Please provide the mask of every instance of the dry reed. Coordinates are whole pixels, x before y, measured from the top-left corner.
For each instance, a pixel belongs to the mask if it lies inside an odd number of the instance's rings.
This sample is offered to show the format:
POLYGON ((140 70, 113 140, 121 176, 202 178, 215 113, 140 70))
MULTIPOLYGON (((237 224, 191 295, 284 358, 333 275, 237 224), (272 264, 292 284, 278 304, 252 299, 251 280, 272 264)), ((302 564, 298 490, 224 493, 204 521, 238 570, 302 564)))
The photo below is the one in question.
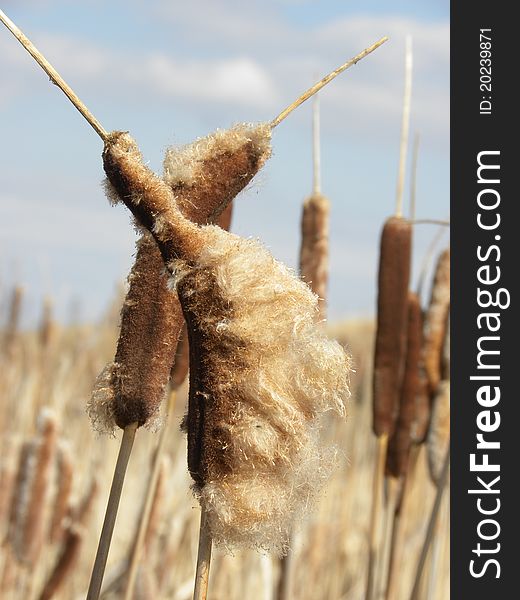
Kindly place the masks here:
POLYGON ((436 484, 438 484, 442 469, 442 465, 446 452, 449 448, 450 430, 450 381, 441 381, 438 387, 433 403, 430 426, 427 439, 428 463, 432 480, 436 484))
POLYGON ((425 318, 424 341, 425 351, 425 366, 431 394, 435 394, 441 378, 442 350, 448 316, 450 300, 450 250, 446 249, 440 255, 437 262, 431 294, 430 303, 425 318))

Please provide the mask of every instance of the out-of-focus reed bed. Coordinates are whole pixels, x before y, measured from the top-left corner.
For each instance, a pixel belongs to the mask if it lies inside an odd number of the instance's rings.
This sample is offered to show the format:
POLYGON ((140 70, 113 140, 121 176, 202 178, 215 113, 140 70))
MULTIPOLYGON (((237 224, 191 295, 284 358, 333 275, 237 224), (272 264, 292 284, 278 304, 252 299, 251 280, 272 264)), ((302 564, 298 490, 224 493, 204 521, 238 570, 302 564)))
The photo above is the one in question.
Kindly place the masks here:
MULTIPOLYGON (((106 318, 96 325, 62 327, 53 322, 51 339, 44 344, 42 331, 20 331, 17 325, 12 350, 6 355, 2 346, 0 378, 1 399, 0 536, 0 596, 7 600, 84 599, 97 543, 95 532, 100 530, 111 473, 119 445, 118 440, 93 433, 84 410, 99 370, 113 356, 118 330, 117 309, 109 308, 106 318), (37 508, 34 530, 24 531, 23 525, 30 525, 26 514, 32 502, 37 508), (35 464, 43 465, 43 478, 36 487, 35 464), (31 461, 23 456, 33 452, 31 461), (33 557, 25 556, 32 547, 33 557)), ((326 435, 336 444, 338 467, 317 506, 306 522, 299 523, 294 535, 294 599, 364 599, 372 473, 376 442, 371 430, 371 399, 373 322, 359 320, 329 325, 329 334, 348 345, 356 361, 348 420, 331 419, 326 435)), ((134 598, 189 600, 192 595, 200 513, 189 488, 191 482, 186 467, 186 440, 176 427, 169 438, 135 589, 134 598)), ((126 571, 137 528, 158 433, 142 430, 142 442, 135 448, 116 527, 102 595, 106 600, 122 598, 126 571)), ((252 551, 237 551, 233 556, 215 549, 210 580, 210 599, 232 600, 246 598, 266 600, 274 597, 278 577, 279 561, 252 551)), ((421 449, 411 486, 403 534, 403 557, 397 598, 408 599, 427 523, 425 508, 433 503, 435 487, 429 476, 425 451, 421 449)), ((426 576, 423 599, 444 600, 448 597, 448 566, 447 521, 443 518, 439 535, 436 585, 429 596, 426 576)), ((174 418, 179 425, 185 410, 187 391, 186 382, 179 390, 174 418)), ((120 293, 114 304, 122 304, 120 293)))

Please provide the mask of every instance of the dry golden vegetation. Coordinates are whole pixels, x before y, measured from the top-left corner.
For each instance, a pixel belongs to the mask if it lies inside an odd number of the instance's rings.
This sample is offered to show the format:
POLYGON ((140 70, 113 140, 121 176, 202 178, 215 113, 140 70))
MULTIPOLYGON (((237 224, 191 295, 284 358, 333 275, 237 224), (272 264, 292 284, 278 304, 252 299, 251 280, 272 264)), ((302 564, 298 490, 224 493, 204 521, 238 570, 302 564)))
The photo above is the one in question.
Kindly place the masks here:
MULTIPOLYGON (((103 321, 95 326, 63 328, 47 319, 39 332, 16 332, 12 324, 4 327, 1 376, 1 425, 2 455, 0 513, 3 542, 1 550, 1 597, 10 599, 55 598, 73 599, 85 597, 118 447, 118 440, 94 434, 84 410, 97 376, 105 364, 113 358, 119 326, 117 314, 123 298, 118 298, 103 321), (44 594, 58 567, 64 571, 54 596, 44 594), (35 456, 24 468, 24 448, 35 456), (58 514, 62 515, 58 528, 56 524, 58 514)), ((330 419, 326 434, 337 446, 337 468, 313 511, 294 533, 294 599, 365 599, 369 523, 375 443, 371 421, 371 356, 374 331, 372 322, 353 321, 332 325, 328 333, 350 346, 356 365, 347 420, 330 419)), ((136 598, 191 598, 196 557, 199 520, 198 504, 190 490, 190 479, 186 466, 186 437, 178 428, 186 408, 187 384, 179 390, 153 510, 142 560, 137 577, 136 598)), ((143 429, 131 459, 104 585, 106 598, 121 598, 126 567, 138 525, 158 433, 143 429)), ((215 550, 210 579, 211 599, 274 598, 279 572, 279 560, 248 549, 231 554, 215 550)), ((421 446, 404 516, 404 530, 400 549, 398 598, 408 598, 417 565, 435 489, 428 472, 425 446, 421 446)), ((444 504, 435 551, 437 565, 432 579, 425 575, 422 597, 443 600, 448 597, 449 559, 447 509, 444 504)))
POLYGON ((125 293, 120 293, 99 324, 62 327, 53 318, 50 301, 44 302, 39 330, 22 331, 23 288, 12 290, 0 340, 0 596, 9 599, 206 599, 251 599, 440 600, 448 597, 449 561, 447 488, 449 471, 449 250, 442 252, 433 277, 430 303, 423 311, 420 296, 410 292, 413 219, 401 215, 411 87, 411 44, 406 55, 407 68, 396 214, 385 222, 381 238, 377 319, 326 325, 329 201, 320 193, 316 110, 314 193, 303 203, 299 277, 279 262, 258 242, 229 233, 232 202, 271 155, 271 132, 299 105, 343 71, 383 44, 384 38, 317 83, 269 123, 236 126, 167 153, 162 177, 148 169, 136 143, 127 132, 106 132, 41 55, 0 10, 2 20, 85 116, 102 139, 107 194, 113 202, 123 202, 133 215, 141 236, 125 293))

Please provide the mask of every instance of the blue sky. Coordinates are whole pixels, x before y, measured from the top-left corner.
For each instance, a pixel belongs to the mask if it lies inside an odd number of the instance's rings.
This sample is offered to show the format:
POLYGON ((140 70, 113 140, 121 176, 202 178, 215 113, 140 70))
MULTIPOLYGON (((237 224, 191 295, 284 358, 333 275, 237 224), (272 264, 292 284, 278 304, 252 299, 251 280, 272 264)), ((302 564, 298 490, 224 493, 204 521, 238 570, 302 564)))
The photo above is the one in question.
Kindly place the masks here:
MULTIPOLYGON (((3 1, 2 7, 58 69, 106 129, 128 129, 137 140, 149 165, 159 173, 166 146, 180 144, 240 121, 269 120, 320 77, 385 34, 391 38, 387 44, 329 85, 321 95, 322 125, 322 189, 332 202, 331 239, 330 318, 370 314, 374 312, 378 238, 381 224, 394 208, 404 68, 404 37, 410 32, 414 40, 414 70, 411 133, 421 132, 417 196, 417 217, 446 218, 449 210, 449 3, 444 1, 353 2, 343 1, 268 0, 261 2, 195 0, 189 3, 168 1, 58 2, 3 1)), ((52 294, 59 316, 65 319, 69 305, 80 302, 82 317, 93 320, 101 315, 131 265, 135 235, 124 207, 110 207, 102 192, 101 140, 8 32, 0 28, 0 123, 0 297, 16 281, 26 287, 26 323, 37 321, 42 294, 52 294)), ((277 257, 295 267, 298 253, 301 202, 311 189, 311 104, 302 106, 273 133, 273 156, 250 188, 237 199, 233 229, 238 233, 261 238, 277 257)), ((418 225, 415 235, 416 265, 436 230, 418 225)))

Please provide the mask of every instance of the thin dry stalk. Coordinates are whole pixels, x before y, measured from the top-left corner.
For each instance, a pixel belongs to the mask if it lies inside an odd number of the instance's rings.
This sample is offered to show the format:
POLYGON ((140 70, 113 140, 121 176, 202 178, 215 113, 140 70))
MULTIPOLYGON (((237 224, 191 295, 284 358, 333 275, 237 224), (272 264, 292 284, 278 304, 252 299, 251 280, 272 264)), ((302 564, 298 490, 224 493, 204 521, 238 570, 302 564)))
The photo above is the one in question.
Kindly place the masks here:
POLYGON ((59 74, 24 34, 7 16, 0 8, 0 20, 18 40, 27 51, 31 55, 47 74, 52 82, 60 88, 101 138, 105 141, 107 133, 78 97, 59 74))
POLYGON ((403 537, 405 520, 407 513, 412 485, 420 446, 414 445, 411 449, 409 460, 409 467, 404 474, 402 480, 402 487, 401 494, 395 506, 391 539, 387 586, 386 591, 386 600, 398 600, 397 595, 401 578, 401 567, 405 546, 403 537))
POLYGON ((199 537, 198 553, 197 560, 194 589, 193 600, 206 600, 207 596, 212 547, 212 542, 205 510, 201 509, 201 519, 199 537))
POLYGON ((384 37, 364 50, 322 79, 303 94, 280 113, 271 123, 271 127, 273 128, 279 125, 289 114, 303 103, 322 89, 326 85, 331 82, 334 78, 347 69, 354 65, 366 56, 375 50, 388 40, 388 37, 384 37))
POLYGON ((189 367, 189 348, 188 333, 186 325, 185 323, 180 335, 178 343, 173 366, 171 370, 170 379, 170 386, 172 390, 177 390, 184 382, 188 373, 189 367))
POLYGON ((382 539, 380 550, 380 557, 376 579, 376 600, 386 598, 386 593, 391 554, 391 543, 393 535, 394 517, 401 493, 402 480, 391 477, 385 477, 385 484, 386 490, 383 516, 382 539))
POLYGON ((161 431, 157 448, 156 449, 151 472, 144 503, 139 522, 139 526, 135 540, 129 562, 129 566, 124 596, 125 600, 130 600, 133 595, 135 583, 142 551, 145 544, 146 534, 149 528, 154 501, 157 495, 159 479, 166 440, 170 432, 172 419, 175 407, 176 391, 172 390, 170 393, 167 421, 161 431))
POLYGON ((443 343, 447 324, 450 301, 450 249, 445 249, 438 258, 432 289, 430 302, 425 319, 424 342, 425 366, 431 394, 435 394, 441 378, 442 356, 443 343))
POLYGON ((437 519, 439 514, 442 503, 443 492, 446 487, 449 477, 450 452, 448 443, 448 449, 445 455, 434 502, 430 516, 424 542, 421 551, 414 579, 413 587, 410 596, 410 600, 419 600, 419 592, 421 580, 429 550, 435 532, 437 519))
POLYGON ((408 146, 409 128, 411 104, 412 82, 412 68, 413 64, 412 43, 411 35, 406 37, 405 64, 405 83, 403 99, 403 108, 401 132, 399 165, 397 182, 396 197, 396 209, 395 213, 396 217, 401 217, 403 213, 403 197, 405 174, 408 146))
POLYGON ((104 521, 87 595, 87 600, 98 600, 100 592, 116 518, 126 471, 138 425, 137 423, 133 423, 124 429, 119 453, 115 469, 104 521))
POLYGON ((58 453, 57 457, 58 467, 58 480, 56 497, 55 497, 49 535, 50 541, 54 543, 62 540, 64 533, 64 523, 69 507, 69 502, 72 489, 74 470, 72 456, 69 444, 61 440, 58 443, 58 453))
POLYGON ((382 492, 386 459, 388 436, 384 434, 377 438, 377 446, 372 485, 372 500, 369 530, 369 551, 367 573, 367 579, 365 596, 365 600, 371 600, 374 598, 377 567, 378 550, 380 547, 380 512, 383 502, 382 492))

